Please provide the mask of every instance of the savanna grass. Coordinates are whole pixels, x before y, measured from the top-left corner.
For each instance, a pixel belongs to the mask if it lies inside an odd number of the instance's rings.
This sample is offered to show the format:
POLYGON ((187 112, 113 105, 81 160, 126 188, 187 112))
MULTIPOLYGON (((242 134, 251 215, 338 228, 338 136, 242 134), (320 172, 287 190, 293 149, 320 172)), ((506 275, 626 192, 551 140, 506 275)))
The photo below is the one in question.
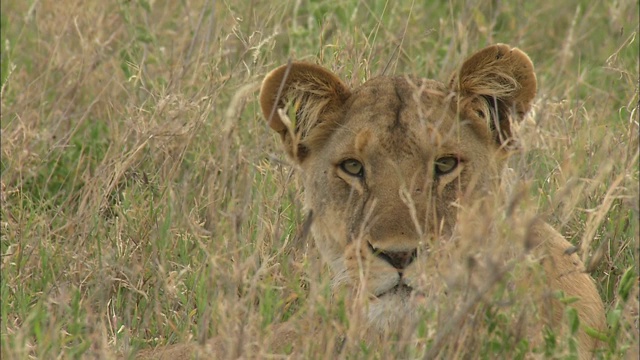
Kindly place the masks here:
MULTIPOLYGON (((323 340, 307 339, 301 346, 309 357, 326 357, 332 332, 348 328, 347 314, 341 301, 331 303, 326 273, 304 231, 299 194, 292 168, 260 114, 256 99, 260 81, 268 71, 294 58, 317 62, 331 69, 353 86, 379 74, 410 73, 445 80, 465 56, 488 44, 502 42, 520 47, 532 57, 540 85, 534 113, 520 128, 522 151, 510 161, 523 197, 574 244, 594 278, 607 307, 609 332, 597 335, 608 344, 599 357, 638 357, 638 201, 638 3, 630 0, 553 2, 543 1, 498 2, 489 0, 437 2, 353 1, 96 1, 62 0, 45 2, 2 1, 0 14, 1 152, 1 354, 3 359, 131 356, 137 349, 221 337, 234 356, 267 357, 270 326, 296 316, 320 315, 330 324, 323 340)), ((513 340, 512 319, 488 305, 483 314, 490 328, 477 353, 480 357, 519 357, 528 349, 528 343, 513 340)), ((428 323, 416 329, 425 339, 426 348, 405 349, 391 340, 383 352, 361 346, 352 358, 417 357, 455 355, 462 349, 442 347, 428 323)), ((550 357, 570 356, 571 349, 549 332, 540 353, 550 357)))

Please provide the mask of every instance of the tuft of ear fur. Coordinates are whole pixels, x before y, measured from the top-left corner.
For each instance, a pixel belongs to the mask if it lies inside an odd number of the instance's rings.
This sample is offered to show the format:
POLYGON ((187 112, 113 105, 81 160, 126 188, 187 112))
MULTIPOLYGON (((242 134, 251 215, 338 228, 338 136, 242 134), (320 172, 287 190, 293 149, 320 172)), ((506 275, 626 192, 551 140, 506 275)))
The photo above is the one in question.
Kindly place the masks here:
POLYGON ((485 48, 477 52, 465 61, 458 72, 454 73, 450 82, 450 87, 459 94, 462 99, 461 103, 472 102, 479 98, 484 99, 491 115, 489 127, 493 130, 500 129, 495 136, 502 144, 511 137, 510 121, 520 121, 530 109, 536 93, 537 83, 532 62, 528 56, 520 50, 504 44, 497 44, 485 48))
POLYGON ((350 90, 338 77, 328 70, 318 65, 302 62, 293 62, 279 67, 268 74, 263 81, 259 97, 263 114, 271 128, 280 134, 290 156, 297 160, 302 162, 312 148, 319 143, 328 132, 341 118, 344 102, 350 97, 350 90), (283 119, 277 111, 282 108, 287 115, 287 106, 293 107, 295 114, 294 125, 287 119, 283 119))

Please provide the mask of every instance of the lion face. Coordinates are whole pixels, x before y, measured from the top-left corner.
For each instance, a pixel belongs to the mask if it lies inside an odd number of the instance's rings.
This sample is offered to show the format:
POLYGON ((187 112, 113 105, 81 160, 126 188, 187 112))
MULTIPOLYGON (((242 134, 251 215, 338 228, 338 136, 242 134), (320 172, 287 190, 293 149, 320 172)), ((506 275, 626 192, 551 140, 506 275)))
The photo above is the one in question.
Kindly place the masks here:
POLYGON ((413 298, 420 295, 428 285, 420 282, 422 270, 429 265, 429 244, 446 241, 454 236, 460 207, 479 196, 498 180, 511 135, 510 124, 520 119, 529 109, 536 90, 536 81, 531 62, 522 51, 503 45, 494 45, 480 51, 467 60, 447 84, 411 76, 377 77, 352 90, 326 69, 315 65, 295 62, 281 67, 268 74, 263 83, 260 96, 262 110, 271 127, 280 133, 287 152, 300 167, 305 189, 305 205, 312 217, 311 232, 325 262, 330 266, 335 286, 348 289, 354 298, 367 298, 369 322, 383 330, 414 312, 413 298))

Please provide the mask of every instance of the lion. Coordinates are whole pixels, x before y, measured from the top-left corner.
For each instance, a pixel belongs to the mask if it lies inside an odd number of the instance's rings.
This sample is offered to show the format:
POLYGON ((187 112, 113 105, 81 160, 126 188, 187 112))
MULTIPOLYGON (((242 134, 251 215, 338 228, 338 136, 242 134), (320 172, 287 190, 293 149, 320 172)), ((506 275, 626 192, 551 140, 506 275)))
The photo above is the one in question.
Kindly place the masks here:
MULTIPOLYGON (((429 287, 419 280, 429 262, 428 245, 456 237, 462 207, 485 195, 499 179, 513 144, 513 126, 529 112, 536 94, 537 82, 532 62, 522 50, 499 43, 483 49, 469 57, 447 83, 410 76, 379 76, 352 90, 331 71, 320 66, 304 62, 291 62, 272 71, 264 79, 259 96, 262 112, 270 127, 279 134, 287 154, 299 169, 304 190, 304 204, 310 218, 310 232, 323 260, 329 267, 335 287, 350 289, 353 297, 366 298, 365 322, 380 333, 403 327, 416 311, 414 298, 424 297, 429 287)), ((533 221, 528 229, 525 244, 541 265, 548 288, 579 300, 571 305, 576 309, 581 325, 604 332, 606 328, 603 304, 594 283, 568 241, 544 221, 533 221)), ((583 326, 579 332, 577 348, 580 358, 590 358, 599 341, 586 333, 583 326)), ((553 299, 545 324, 552 326, 561 324, 564 309, 559 301, 553 299)))
MULTIPOLYGON (((325 67, 305 62, 291 62, 272 71, 264 78, 259 95, 261 110, 271 129, 278 133, 288 156, 299 170, 310 233, 323 261, 330 270, 334 292, 343 294, 361 317, 352 319, 351 325, 361 322, 361 330, 344 336, 381 344, 392 334, 412 332, 411 321, 416 319, 425 303, 446 300, 455 290, 436 286, 438 277, 448 277, 447 272, 458 259, 454 258, 448 263, 436 261, 438 244, 447 244, 454 248, 471 236, 482 238, 474 223, 464 231, 465 214, 484 213, 476 204, 497 188, 511 150, 515 147, 514 127, 531 109, 536 92, 537 82, 532 62, 525 52, 502 43, 484 48, 468 58, 446 83, 410 76, 382 76, 371 79, 353 90, 325 67)), ((537 282, 535 276, 519 277, 512 288, 529 295, 533 303, 540 306, 543 326, 563 328, 564 304, 553 295, 547 303, 531 289, 542 285, 551 292, 561 291, 577 312, 581 326, 577 334, 577 352, 581 359, 590 359, 600 342, 584 330, 606 331, 604 307, 593 280, 568 241, 547 223, 536 218, 523 230, 521 239, 513 239, 513 248, 522 248, 525 257, 515 257, 516 261, 528 259, 539 265, 543 279, 537 282)), ((285 324, 276 331, 274 348, 297 344, 296 337, 312 335, 318 324, 296 325, 285 324)), ((186 358, 195 351, 192 347, 155 349, 147 353, 148 358, 186 358)), ((541 326, 530 326, 534 341, 540 341, 541 326)), ((477 243, 470 242, 471 250, 493 244, 485 239, 477 243)), ((492 225, 481 219, 478 228, 491 229, 492 225)), ((453 318, 452 326, 464 325, 464 319, 453 318)))

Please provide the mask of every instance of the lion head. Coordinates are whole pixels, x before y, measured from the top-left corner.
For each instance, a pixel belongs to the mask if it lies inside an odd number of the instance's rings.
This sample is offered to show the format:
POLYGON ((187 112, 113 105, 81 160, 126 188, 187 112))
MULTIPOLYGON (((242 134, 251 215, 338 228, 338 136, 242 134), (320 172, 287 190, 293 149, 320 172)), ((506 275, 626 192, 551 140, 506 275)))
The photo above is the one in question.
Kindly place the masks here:
POLYGON ((497 181, 511 142, 511 126, 529 111, 536 92, 536 79, 530 58, 519 49, 500 44, 485 48, 467 59, 447 83, 410 76, 381 76, 368 81, 358 88, 351 89, 329 70, 314 64, 295 62, 279 67, 267 75, 261 88, 260 101, 263 113, 271 128, 279 133, 289 155, 300 168, 305 191, 305 205, 312 217, 311 232, 324 260, 330 267, 335 285, 342 285, 369 299, 369 319, 376 327, 385 328, 412 310, 409 300, 416 292, 420 260, 428 243, 451 237, 456 226, 458 208, 497 181))

